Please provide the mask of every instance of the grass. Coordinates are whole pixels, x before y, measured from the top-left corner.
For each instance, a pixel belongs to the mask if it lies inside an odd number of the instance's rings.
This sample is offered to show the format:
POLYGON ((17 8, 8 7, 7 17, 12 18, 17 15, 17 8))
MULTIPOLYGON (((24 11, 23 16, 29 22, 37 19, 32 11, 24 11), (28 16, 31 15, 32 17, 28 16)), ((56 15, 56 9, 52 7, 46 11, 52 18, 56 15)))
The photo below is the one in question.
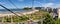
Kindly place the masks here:
MULTIPOLYGON (((38 20, 44 17, 48 12, 41 11, 39 12, 38 12, 31 14, 23 16, 13 16, 12 18, 13 22, 24 22, 30 19, 29 18, 33 19, 31 20, 38 20)), ((11 22, 11 16, 10 18, 8 17, 4 17, 4 22, 11 22)))

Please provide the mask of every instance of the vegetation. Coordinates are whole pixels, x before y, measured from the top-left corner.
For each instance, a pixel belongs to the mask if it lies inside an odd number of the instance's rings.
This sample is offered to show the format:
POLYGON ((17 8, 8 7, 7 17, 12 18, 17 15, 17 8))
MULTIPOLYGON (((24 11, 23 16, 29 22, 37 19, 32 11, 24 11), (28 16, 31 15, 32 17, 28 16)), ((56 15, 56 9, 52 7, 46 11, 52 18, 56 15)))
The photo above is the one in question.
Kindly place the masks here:
POLYGON ((60 19, 57 19, 55 22, 55 24, 60 24, 60 19))
POLYGON ((30 18, 33 20, 39 20, 47 14, 44 14, 48 12, 39 11, 41 12, 38 12, 31 14, 26 15, 22 16, 13 16, 9 18, 10 17, 4 17, 4 22, 11 22, 11 20, 14 22, 24 22, 28 20, 30 20, 30 18))
POLYGON ((4 22, 9 22, 13 21, 14 22, 22 22, 27 20, 30 19, 26 16, 22 17, 24 16, 14 16, 11 18, 12 17, 8 18, 10 17, 4 17, 4 22))
POLYGON ((24 10, 29 10, 33 8, 31 8, 25 7, 24 10))
POLYGON ((43 20, 43 24, 55 24, 55 19, 54 21, 53 17, 51 17, 48 13, 45 17, 44 22, 43 20))
MULTIPOLYGON (((60 24, 60 19, 56 19, 56 20, 52 17, 50 16, 48 12, 44 11, 41 11, 31 14, 26 15, 22 16, 16 16, 8 17, 4 17, 4 20, 2 21, 7 22, 12 22, 10 21, 17 22, 24 22, 30 20, 30 19, 35 20, 39 20, 43 18, 44 18, 43 23, 44 24, 60 24)), ((39 21, 38 24, 41 24, 41 21, 39 21)))

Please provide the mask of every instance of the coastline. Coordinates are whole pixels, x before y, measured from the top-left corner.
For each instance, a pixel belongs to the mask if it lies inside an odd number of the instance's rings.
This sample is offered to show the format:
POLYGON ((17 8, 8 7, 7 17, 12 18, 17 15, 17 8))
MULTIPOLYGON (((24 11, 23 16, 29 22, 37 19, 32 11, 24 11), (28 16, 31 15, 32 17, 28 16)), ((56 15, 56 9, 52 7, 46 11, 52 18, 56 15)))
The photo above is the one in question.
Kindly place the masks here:
MULTIPOLYGON (((21 13, 16 13, 17 15, 22 16, 23 15, 35 13, 36 12, 40 10, 33 10, 35 11, 26 12, 19 14, 21 13), (21 14, 22 14, 22 15, 21 15, 21 14)), ((8 13, 10 14, 0 14, 0 17, 7 16, 11 16, 15 14, 12 13, 8 13)))

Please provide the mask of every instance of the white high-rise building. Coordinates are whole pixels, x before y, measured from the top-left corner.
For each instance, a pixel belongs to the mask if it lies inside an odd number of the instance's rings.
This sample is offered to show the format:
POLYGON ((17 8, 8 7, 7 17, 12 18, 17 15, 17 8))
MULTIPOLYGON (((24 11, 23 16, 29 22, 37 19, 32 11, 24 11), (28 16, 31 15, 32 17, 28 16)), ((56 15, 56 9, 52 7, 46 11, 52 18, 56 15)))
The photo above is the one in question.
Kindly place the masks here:
POLYGON ((58 8, 58 18, 60 18, 60 8, 58 8))

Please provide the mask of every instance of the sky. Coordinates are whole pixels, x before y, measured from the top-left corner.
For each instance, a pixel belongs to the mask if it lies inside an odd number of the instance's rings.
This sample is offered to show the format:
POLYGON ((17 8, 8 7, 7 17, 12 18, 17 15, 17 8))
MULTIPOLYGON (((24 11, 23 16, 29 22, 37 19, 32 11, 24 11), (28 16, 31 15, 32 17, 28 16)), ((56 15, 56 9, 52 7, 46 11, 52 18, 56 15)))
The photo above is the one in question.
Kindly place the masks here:
MULTIPOLYGON (((0 4, 1 4, 6 7, 10 9, 15 9, 16 7, 20 9, 25 7, 32 7, 32 2, 33 2, 33 0, 0 0, 0 4), (10 1, 12 1, 10 2, 10 1), (11 2, 13 2, 11 3, 11 2), (13 5, 14 4, 14 5, 13 5)), ((33 7, 53 7, 53 8, 56 8, 60 6, 60 0, 34 0, 33 7)), ((0 6, 0 9, 4 9, 0 6)))

